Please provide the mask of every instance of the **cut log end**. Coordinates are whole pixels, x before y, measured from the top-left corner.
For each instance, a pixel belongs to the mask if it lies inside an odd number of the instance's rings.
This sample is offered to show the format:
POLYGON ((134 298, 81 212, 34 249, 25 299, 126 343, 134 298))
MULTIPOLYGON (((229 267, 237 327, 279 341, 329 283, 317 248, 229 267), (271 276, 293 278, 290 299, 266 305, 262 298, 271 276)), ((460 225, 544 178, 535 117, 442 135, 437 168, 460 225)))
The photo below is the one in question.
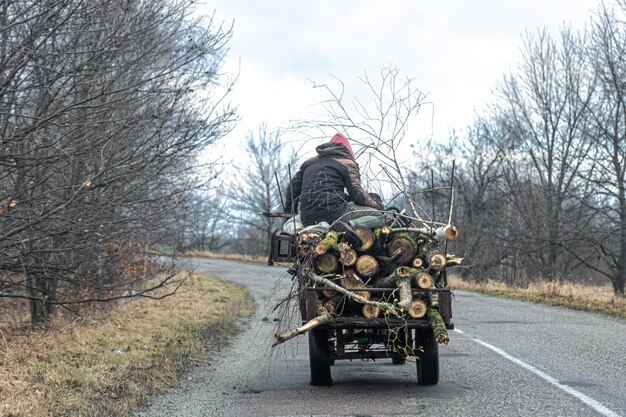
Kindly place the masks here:
POLYGON ((371 305, 363 305, 362 308, 362 314, 364 318, 371 319, 376 318, 380 316, 381 310, 379 307, 371 305))
POLYGON ((340 251, 340 255, 339 260, 344 266, 349 267, 355 265, 356 262, 358 257, 356 252, 352 249, 344 249, 340 251))
POLYGON ((425 301, 418 299, 412 301, 411 305, 407 311, 408 315, 413 318, 417 319, 422 318, 427 314, 428 307, 425 301))
POLYGON ((417 248, 416 241, 408 236, 402 235, 398 235, 393 238, 388 248, 390 256, 392 256, 400 250, 401 254, 397 261, 402 264, 408 264, 414 259, 417 248))
POLYGON ((359 237, 361 239, 362 245, 356 248, 357 251, 366 251, 372 248, 375 242, 375 236, 373 232, 369 229, 364 227, 358 227, 354 229, 356 233, 359 237))
POLYGON ((446 263, 446 257, 441 253, 435 253, 430 257, 429 262, 430 265, 432 269, 437 270, 437 271, 443 269, 446 263))
POLYGON ((377 274, 379 270, 379 265, 377 260, 373 256, 367 255, 362 255, 356 260, 355 267, 359 274, 363 276, 368 278, 373 276, 377 274))
POLYGON ((420 268, 424 265, 424 261, 421 258, 417 257, 412 262, 412 266, 416 268, 420 268))
POLYGON ((416 281, 417 281, 417 285, 419 288, 426 289, 430 288, 433 284, 433 278, 430 274, 426 273, 422 273, 417 276, 416 281))
POLYGON ((315 261, 316 268, 320 271, 324 273, 333 273, 337 270, 338 266, 338 261, 336 256, 331 253, 327 252, 317 257, 315 261))

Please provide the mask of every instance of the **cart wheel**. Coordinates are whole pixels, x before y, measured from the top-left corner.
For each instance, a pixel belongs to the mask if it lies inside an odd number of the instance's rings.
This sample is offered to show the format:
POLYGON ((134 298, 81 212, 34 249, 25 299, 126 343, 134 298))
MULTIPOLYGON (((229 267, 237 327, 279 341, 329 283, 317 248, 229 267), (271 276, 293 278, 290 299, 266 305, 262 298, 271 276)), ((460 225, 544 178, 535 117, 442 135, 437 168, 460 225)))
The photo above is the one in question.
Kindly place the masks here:
POLYGON ((332 384, 332 380, 330 370, 330 361, 328 353, 328 330, 318 329, 313 329, 308 333, 309 341, 310 374, 311 376, 310 385, 319 386, 328 386, 332 384))
POLYGON ((417 380, 419 385, 435 385, 438 383, 439 375, 439 357, 438 346, 434 338, 432 329, 416 329, 415 347, 417 354, 416 366, 417 368, 417 380))

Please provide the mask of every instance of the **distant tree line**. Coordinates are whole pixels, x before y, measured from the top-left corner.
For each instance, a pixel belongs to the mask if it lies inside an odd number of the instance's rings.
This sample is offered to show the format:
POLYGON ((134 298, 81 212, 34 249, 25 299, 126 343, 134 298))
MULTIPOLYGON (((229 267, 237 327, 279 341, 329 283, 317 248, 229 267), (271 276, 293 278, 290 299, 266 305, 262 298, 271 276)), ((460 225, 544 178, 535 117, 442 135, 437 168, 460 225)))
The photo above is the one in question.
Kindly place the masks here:
POLYGON ((208 17, 196 17, 192 0, 156 0, 147 2, 120 0, 63 0, 57 1, 13 0, 0 2, 0 301, 18 297, 30 301, 33 323, 45 321, 57 305, 67 306, 91 300, 106 301, 131 294, 148 295, 150 290, 171 283, 172 274, 156 275, 161 268, 151 261, 147 250, 175 235, 183 212, 198 199, 196 191, 212 178, 214 168, 210 162, 199 167, 198 153, 230 130, 237 115, 224 100, 229 86, 219 86, 218 74, 232 29, 215 23, 208 17))
POLYGON ((448 176, 452 158, 457 161, 455 219, 462 227, 462 237, 454 245, 465 256, 467 266, 462 275, 475 280, 497 279, 521 286, 537 279, 552 281, 602 278, 611 281, 615 294, 623 296, 626 277, 626 60, 626 2, 620 0, 611 7, 601 4, 590 20, 590 26, 580 33, 564 26, 555 37, 546 30, 525 33, 521 63, 506 75, 498 85, 492 101, 477 117, 464 138, 457 138, 438 150, 439 160, 431 166, 441 178, 448 176))

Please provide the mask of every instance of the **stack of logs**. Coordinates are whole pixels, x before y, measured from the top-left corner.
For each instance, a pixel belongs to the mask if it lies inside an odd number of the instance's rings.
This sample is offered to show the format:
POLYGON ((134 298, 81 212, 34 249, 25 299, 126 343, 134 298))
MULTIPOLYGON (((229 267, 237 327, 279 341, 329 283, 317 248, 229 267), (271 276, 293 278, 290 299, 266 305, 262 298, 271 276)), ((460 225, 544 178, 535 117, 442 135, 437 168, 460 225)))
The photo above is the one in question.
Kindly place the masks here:
POLYGON ((380 317, 397 317, 417 319, 428 317, 438 343, 448 343, 448 337, 444 322, 438 311, 438 291, 432 291, 443 286, 442 273, 446 266, 460 265, 461 259, 444 253, 438 245, 442 239, 456 239, 458 232, 454 226, 448 225, 431 232, 427 229, 382 227, 377 229, 355 228, 363 244, 354 248, 343 239, 342 234, 336 231, 318 232, 302 232, 298 237, 297 245, 301 261, 299 273, 305 280, 305 285, 324 289, 319 291, 318 316, 303 326, 288 333, 276 333, 277 344, 339 316, 359 316, 369 319, 380 317), (369 292, 368 288, 388 288, 383 292, 369 292))

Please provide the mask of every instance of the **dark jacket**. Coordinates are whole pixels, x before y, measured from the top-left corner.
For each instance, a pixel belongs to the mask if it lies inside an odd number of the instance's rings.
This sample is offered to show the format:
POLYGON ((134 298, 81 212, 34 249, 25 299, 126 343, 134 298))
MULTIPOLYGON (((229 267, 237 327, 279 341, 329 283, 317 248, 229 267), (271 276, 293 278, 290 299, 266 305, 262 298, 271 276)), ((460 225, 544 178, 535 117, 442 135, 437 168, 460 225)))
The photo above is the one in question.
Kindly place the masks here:
POLYGON ((307 226, 324 221, 331 223, 336 220, 348 210, 347 202, 353 202, 358 205, 382 209, 381 205, 371 198, 363 189, 360 178, 359 167, 346 147, 340 143, 334 142, 328 142, 316 147, 317 156, 304 162, 293 178, 287 190, 285 210, 290 212, 293 204, 294 212, 300 212, 303 225, 307 226))

